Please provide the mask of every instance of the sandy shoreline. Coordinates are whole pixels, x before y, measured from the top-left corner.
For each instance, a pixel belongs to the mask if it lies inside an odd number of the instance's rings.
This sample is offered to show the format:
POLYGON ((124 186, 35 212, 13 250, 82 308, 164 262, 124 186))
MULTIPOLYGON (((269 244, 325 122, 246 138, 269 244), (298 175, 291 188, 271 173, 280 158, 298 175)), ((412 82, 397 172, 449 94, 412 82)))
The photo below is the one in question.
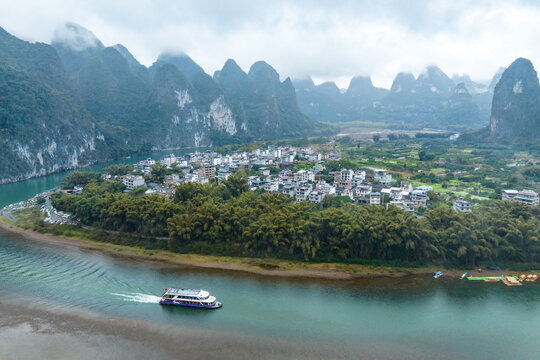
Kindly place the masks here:
MULTIPOLYGON (((266 276, 343 280, 348 280, 360 278, 393 277, 393 278, 411 275, 431 275, 440 268, 429 267, 417 268, 394 268, 383 266, 379 267, 353 264, 329 263, 308 263, 271 259, 241 258, 232 257, 190 254, 180 254, 162 250, 148 250, 140 248, 86 240, 67 238, 60 236, 39 233, 19 228, 13 224, 9 224, 5 221, 0 221, 0 229, 22 236, 29 240, 52 244, 75 246, 82 249, 97 251, 113 256, 125 257, 135 260, 151 261, 165 265, 179 266, 190 266, 199 268, 242 272, 266 276), (277 269, 264 269, 267 264, 275 265, 277 269)), ((466 271, 472 274, 476 273, 469 270, 451 269, 443 269, 445 276, 458 277, 466 271)))

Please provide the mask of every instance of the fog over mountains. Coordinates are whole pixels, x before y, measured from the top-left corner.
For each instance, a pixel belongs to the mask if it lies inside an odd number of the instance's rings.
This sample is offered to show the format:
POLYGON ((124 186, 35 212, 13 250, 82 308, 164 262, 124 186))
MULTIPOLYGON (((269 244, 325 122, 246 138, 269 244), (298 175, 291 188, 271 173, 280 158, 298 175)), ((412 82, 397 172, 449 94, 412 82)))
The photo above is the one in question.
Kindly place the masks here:
POLYGON ((397 73, 390 89, 376 88, 372 83, 370 77, 357 76, 352 79, 348 88, 342 92, 333 82, 326 82, 316 86, 311 79, 292 80, 295 86, 300 107, 308 115, 320 121, 331 122, 364 121, 384 123, 412 128, 430 128, 463 129, 484 126, 489 122, 493 90, 504 69, 495 74, 490 85, 476 83, 466 74, 449 77, 436 66, 428 66, 425 72, 416 77, 411 73, 397 73))
POLYGON ((495 75, 490 85, 475 83, 466 75, 455 75, 451 78, 434 65, 417 77, 410 73, 398 73, 390 89, 376 88, 369 77, 354 77, 344 92, 331 82, 315 85, 311 79, 282 81, 275 69, 264 61, 255 62, 246 73, 233 59, 227 60, 221 69, 210 76, 186 54, 162 53, 150 67, 143 66, 123 45, 106 46, 87 29, 69 22, 57 34, 51 45, 23 41, 0 29, 0 182, 14 181, 91 163, 154 150, 198 146, 212 146, 256 140, 266 140, 331 134, 334 128, 321 122, 369 121, 404 128, 437 128, 451 130, 462 130, 487 126, 491 118, 491 138, 513 139, 517 136, 531 136, 527 129, 538 129, 538 79, 530 61, 520 59, 504 72, 495 75), (495 97, 491 114, 491 100, 494 93, 495 97))
POLYGON ((317 133, 327 127, 303 114, 297 104, 295 91, 290 80, 281 81, 276 71, 265 62, 256 62, 247 74, 231 59, 212 77, 185 54, 162 54, 150 68, 141 65, 123 45, 107 47, 88 30, 70 22, 58 33, 51 45, 29 43, 13 37, 2 29, 0 33, 0 55, 2 96, 1 111, 2 130, 5 134, 0 143, 3 151, 0 171, 3 182, 39 175, 60 169, 81 166, 95 161, 123 156, 136 152, 184 147, 218 145, 234 142, 304 136, 317 133))

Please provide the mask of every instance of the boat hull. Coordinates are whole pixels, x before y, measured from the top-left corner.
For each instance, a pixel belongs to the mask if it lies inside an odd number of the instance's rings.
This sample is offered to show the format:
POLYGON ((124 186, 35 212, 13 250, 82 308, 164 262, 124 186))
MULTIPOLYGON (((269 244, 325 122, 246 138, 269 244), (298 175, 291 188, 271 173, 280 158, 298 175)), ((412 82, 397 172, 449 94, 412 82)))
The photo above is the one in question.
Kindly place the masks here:
POLYGON ((160 302, 161 306, 162 305, 181 306, 186 307, 202 308, 209 309, 215 309, 220 308, 223 306, 222 305, 219 301, 212 305, 198 304, 196 304, 188 303, 175 300, 171 300, 163 299, 160 302))

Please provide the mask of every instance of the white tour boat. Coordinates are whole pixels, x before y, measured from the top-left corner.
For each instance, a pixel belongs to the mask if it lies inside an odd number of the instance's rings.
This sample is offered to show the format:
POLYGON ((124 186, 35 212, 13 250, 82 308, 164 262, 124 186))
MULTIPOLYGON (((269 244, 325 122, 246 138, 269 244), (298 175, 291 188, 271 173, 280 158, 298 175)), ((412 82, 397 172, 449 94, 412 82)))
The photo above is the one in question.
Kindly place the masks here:
POLYGON ((170 288, 165 290, 160 301, 160 304, 167 305, 185 306, 192 307, 207 308, 212 309, 219 308, 223 305, 216 300, 215 296, 210 296, 209 292, 201 289, 186 289, 170 288))

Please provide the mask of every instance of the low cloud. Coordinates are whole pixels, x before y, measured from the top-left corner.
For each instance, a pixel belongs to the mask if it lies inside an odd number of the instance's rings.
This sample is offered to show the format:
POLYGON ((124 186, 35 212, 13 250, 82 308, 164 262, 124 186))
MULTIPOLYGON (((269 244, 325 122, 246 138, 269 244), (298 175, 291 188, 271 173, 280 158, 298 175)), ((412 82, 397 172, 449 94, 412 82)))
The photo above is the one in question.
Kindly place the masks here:
POLYGON ((151 1, 123 0, 111 2, 102 0, 69 2, 54 0, 44 3, 26 0, 2 4, 0 25, 13 34, 27 40, 50 42, 58 28, 70 20, 89 29, 107 46, 120 43, 127 47, 142 64, 150 65, 162 51, 186 52, 210 74, 221 67, 227 58, 234 58, 246 71, 253 62, 263 59, 276 68, 283 78, 288 76, 296 78, 310 75, 318 82, 333 80, 341 87, 346 87, 351 77, 358 75, 371 75, 375 85, 389 87, 396 73, 406 70, 418 74, 429 64, 436 64, 449 75, 456 73, 469 73, 473 79, 487 82, 500 66, 506 66, 519 56, 526 57, 535 63, 540 57, 540 48, 534 45, 540 32, 540 7, 533 1, 410 1, 344 1, 338 2, 302 1, 187 1, 175 0, 151 1))

